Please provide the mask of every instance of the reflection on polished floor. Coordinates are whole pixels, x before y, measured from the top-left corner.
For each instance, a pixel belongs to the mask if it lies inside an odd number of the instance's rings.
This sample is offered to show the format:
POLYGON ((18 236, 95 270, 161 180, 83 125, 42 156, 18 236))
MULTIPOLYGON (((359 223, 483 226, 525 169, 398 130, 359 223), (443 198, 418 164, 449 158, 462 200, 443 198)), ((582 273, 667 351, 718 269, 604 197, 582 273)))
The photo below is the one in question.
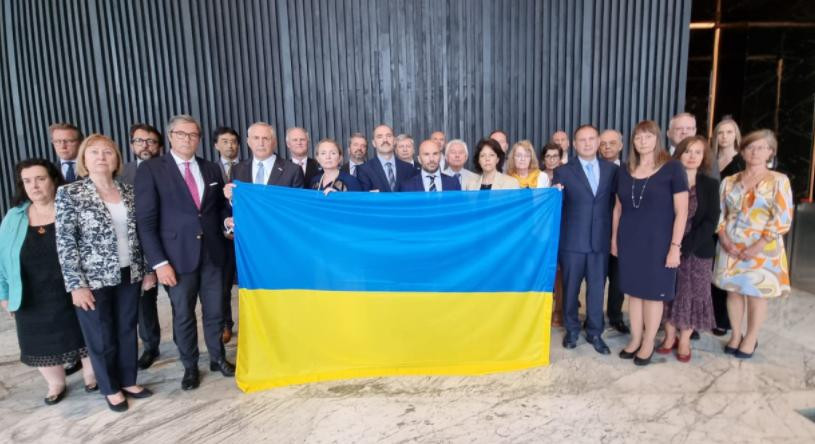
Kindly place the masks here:
MULTIPOLYGON (((772 301, 760 348, 752 359, 743 361, 722 354, 723 339, 706 334, 696 343, 691 364, 678 363, 672 356, 655 358, 656 364, 641 368, 615 356, 627 339, 610 329, 604 335, 613 353, 610 357, 597 354, 582 338, 576 350, 566 351, 561 347, 562 332, 557 328, 552 337, 552 366, 478 377, 409 377, 361 379, 301 385, 247 395, 238 390, 232 380, 208 372, 206 354, 201 356, 202 385, 191 393, 180 391, 181 366, 171 336, 168 298, 159 296, 163 332, 162 355, 152 368, 140 373, 139 381, 157 393, 151 399, 131 401, 131 409, 122 415, 110 412, 99 394, 85 394, 80 374, 70 376, 68 397, 51 408, 41 402, 47 388, 36 370, 20 364, 14 322, 4 315, 0 321, 0 442, 219 442, 237 438, 245 442, 423 442, 653 442, 690 443, 775 442, 796 443, 815 442, 815 424, 797 411, 815 407, 815 296, 798 291, 789 299, 772 301)), ((230 360, 235 359, 235 338, 227 349, 230 360)))

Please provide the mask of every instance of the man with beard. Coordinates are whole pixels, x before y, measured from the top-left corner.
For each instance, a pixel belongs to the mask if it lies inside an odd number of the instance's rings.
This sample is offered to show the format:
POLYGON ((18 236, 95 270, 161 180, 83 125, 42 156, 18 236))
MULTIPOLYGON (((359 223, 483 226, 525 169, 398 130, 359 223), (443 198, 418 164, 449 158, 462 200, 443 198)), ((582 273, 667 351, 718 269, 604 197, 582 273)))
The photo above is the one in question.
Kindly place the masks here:
MULTIPOLYGON (((157 308, 158 285, 151 288, 144 289, 139 300, 138 327, 138 333, 143 345, 143 351, 138 361, 138 368, 143 369, 148 369, 159 355, 159 346, 161 334, 157 308)), ((137 159, 126 164, 119 178, 123 182, 134 185, 137 169, 141 163, 159 155, 163 146, 163 139, 161 133, 151 125, 144 123, 137 123, 130 128, 130 147, 137 159)))
POLYGON ((441 173, 440 168, 441 151, 437 142, 430 140, 424 140, 419 147, 419 162, 421 165, 420 173, 404 181, 400 184, 399 191, 438 192, 456 190, 462 190, 458 180, 450 176, 441 173))
POLYGON ((358 168, 358 178, 364 190, 369 191, 394 192, 399 190, 399 184, 416 175, 417 171, 413 166, 396 158, 394 154, 395 140, 393 131, 388 125, 380 124, 373 131, 372 143, 377 155, 358 168))
POLYGON ((342 171, 351 175, 357 178, 357 168, 367 161, 367 141, 364 135, 361 133, 356 132, 351 134, 348 141, 348 155, 349 161, 344 164, 341 168, 342 171))

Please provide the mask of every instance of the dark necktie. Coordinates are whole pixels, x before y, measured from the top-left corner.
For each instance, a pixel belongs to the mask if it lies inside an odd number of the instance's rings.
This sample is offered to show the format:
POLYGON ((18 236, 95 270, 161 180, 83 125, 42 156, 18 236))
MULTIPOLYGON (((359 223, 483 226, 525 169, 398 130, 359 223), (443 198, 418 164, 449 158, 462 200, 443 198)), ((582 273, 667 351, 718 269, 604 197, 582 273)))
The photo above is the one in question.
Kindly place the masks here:
POLYGON ((232 181, 232 169, 235 163, 234 161, 227 161, 225 172, 227 183, 231 183, 232 181))
POLYGON ((67 169, 66 168, 65 178, 66 182, 70 183, 76 180, 76 177, 74 167, 74 161, 66 161, 67 169))
POLYGON ((387 177, 389 186, 391 191, 395 190, 396 186, 396 181, 394 173, 392 164, 390 163, 386 163, 387 169, 387 177))
POLYGON ((436 192, 437 190, 435 180, 436 175, 434 175, 426 176, 429 178, 430 182, 430 184, 428 190, 430 192, 436 192))
POLYGON ((462 184, 461 173, 455 173, 454 176, 458 181, 461 186, 462 184))

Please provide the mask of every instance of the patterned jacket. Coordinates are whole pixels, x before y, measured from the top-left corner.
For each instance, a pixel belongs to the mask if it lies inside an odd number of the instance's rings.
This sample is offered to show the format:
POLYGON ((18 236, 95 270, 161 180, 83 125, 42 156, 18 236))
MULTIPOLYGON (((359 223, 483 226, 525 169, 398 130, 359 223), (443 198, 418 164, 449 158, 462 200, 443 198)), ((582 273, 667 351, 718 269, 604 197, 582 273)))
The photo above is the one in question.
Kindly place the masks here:
MULTIPOLYGON (((103 287, 119 285, 121 279, 116 234, 112 219, 109 211, 98 194, 95 186, 91 180, 86 178, 60 187, 56 195, 56 237, 58 254, 61 265, 66 291, 70 291, 80 288, 98 289, 103 287)), ((128 241, 130 253, 130 269, 131 283, 141 281, 146 273, 146 266, 137 234, 133 186, 115 181, 128 213, 128 241)))

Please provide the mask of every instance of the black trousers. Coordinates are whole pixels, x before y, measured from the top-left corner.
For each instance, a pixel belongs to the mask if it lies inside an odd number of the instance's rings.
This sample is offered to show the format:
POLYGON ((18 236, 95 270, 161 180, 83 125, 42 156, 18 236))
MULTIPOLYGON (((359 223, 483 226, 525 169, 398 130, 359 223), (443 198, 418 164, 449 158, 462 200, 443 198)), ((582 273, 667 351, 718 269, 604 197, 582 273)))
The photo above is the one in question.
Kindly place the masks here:
POLYGON ((158 354, 159 350, 160 336, 160 328, 157 307, 158 284, 151 289, 144 291, 139 299, 138 330, 143 346, 145 352, 151 352, 158 354))
POLYGON ((197 328, 197 319, 195 310, 199 295, 201 303, 204 339, 210 356, 210 360, 214 362, 223 360, 225 355, 224 347, 221 341, 221 336, 223 324, 223 302, 222 287, 223 269, 207 260, 207 255, 202 251, 202 261, 197 270, 187 273, 176 273, 177 285, 168 289, 173 311, 173 329, 174 341, 179 350, 180 358, 185 368, 197 368, 199 354, 197 328))
POLYGON ((622 308, 624 300, 624 295, 619 288, 619 272, 618 257, 609 254, 608 277, 608 284, 607 288, 608 292, 606 312, 610 323, 618 323, 623 322, 622 308))
POLYGON ((228 240, 226 247, 227 252, 225 259, 225 264, 223 268, 223 280, 222 284, 223 304, 223 328, 232 330, 234 323, 231 304, 232 296, 232 288, 236 281, 236 260, 234 246, 234 241, 228 240))
POLYGON ((137 356, 138 346, 136 328, 137 324, 140 283, 130 284, 130 268, 122 268, 120 284, 92 291, 95 301, 95 309, 86 311, 77 306, 76 311, 100 391, 104 395, 116 394, 122 387, 135 386, 137 375, 137 356))
POLYGON ((715 322, 717 328, 725 330, 731 329, 731 327, 727 310, 727 292, 711 284, 711 295, 713 303, 713 307, 715 322))

